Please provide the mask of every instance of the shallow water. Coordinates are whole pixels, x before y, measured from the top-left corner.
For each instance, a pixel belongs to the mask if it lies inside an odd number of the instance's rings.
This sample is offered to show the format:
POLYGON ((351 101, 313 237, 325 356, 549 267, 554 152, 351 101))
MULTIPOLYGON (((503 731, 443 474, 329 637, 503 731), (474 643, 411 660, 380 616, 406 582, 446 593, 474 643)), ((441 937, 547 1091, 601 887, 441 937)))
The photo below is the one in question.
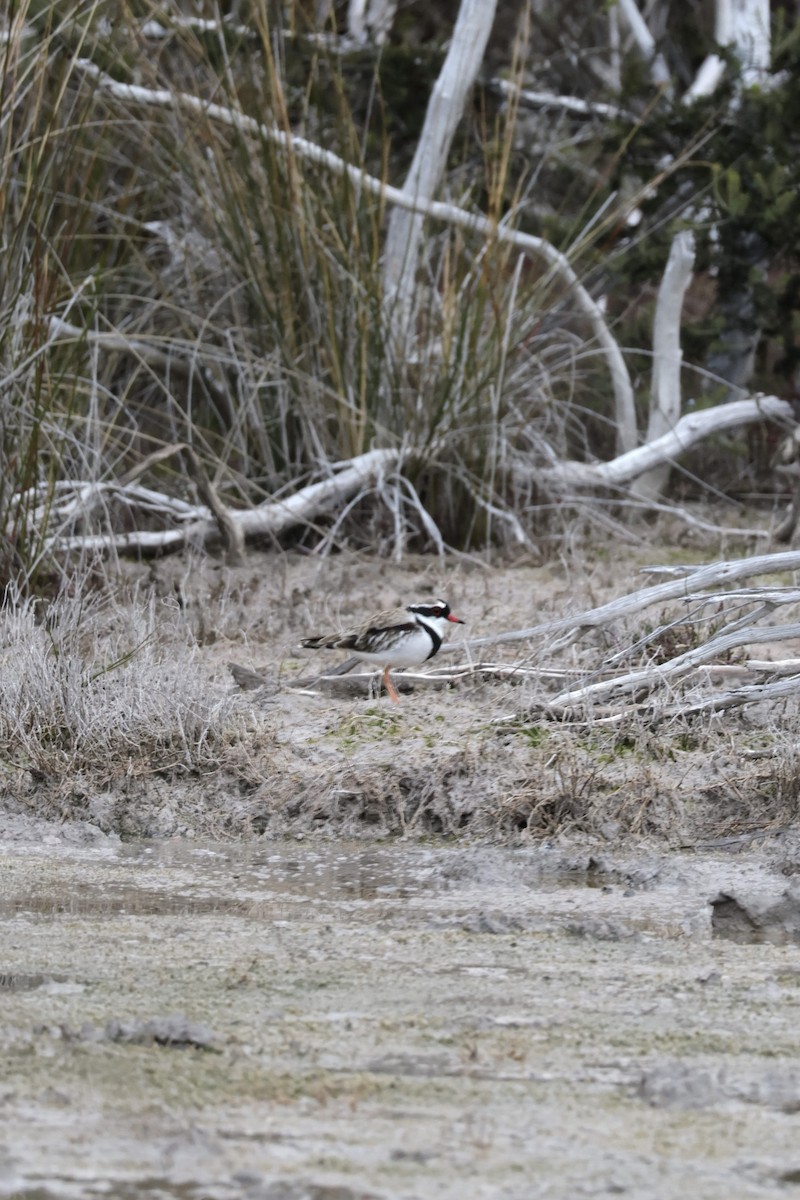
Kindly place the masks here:
MULTIPOLYGON (((123 844, 100 851, 72 852, 72 857, 83 856, 88 868, 67 892, 63 886, 60 870, 43 871, 34 889, 6 890, 0 896, 0 917, 21 913, 92 915, 131 913, 192 913, 216 911, 247 912, 251 903, 306 901, 312 896, 317 903, 441 896, 464 887, 478 868, 474 864, 465 872, 463 855, 450 850, 400 847, 365 848, 363 843, 292 847, 280 851, 244 845, 201 844, 177 840, 162 842, 123 844)), ((562 855, 519 855, 515 871, 510 858, 504 870, 488 851, 480 855, 480 873, 500 888, 511 872, 515 883, 545 891, 585 884, 594 886, 594 873, 581 866, 565 864, 562 855)), ((51 857, 63 860, 63 850, 51 857)))
POLYGON ((609 855, 605 852, 356 843, 221 846, 184 842, 84 847, 55 842, 47 846, 7 845, 0 858, 0 1195, 36 1200, 92 1196, 348 1200, 352 1197, 681 1197, 767 1197, 797 1185, 800 1169, 796 1122, 800 1104, 800 964, 787 882, 762 856, 609 855), (744 914, 731 924, 731 902, 744 914))

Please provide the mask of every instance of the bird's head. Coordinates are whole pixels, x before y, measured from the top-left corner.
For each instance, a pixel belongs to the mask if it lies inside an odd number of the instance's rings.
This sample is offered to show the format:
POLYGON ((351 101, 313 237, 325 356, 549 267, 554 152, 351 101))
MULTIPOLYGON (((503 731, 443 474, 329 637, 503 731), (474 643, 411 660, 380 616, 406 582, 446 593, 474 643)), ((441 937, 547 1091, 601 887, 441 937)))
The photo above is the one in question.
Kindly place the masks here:
POLYGON ((443 632, 446 627, 447 623, 466 624, 463 620, 453 615, 447 602, 440 599, 434 601, 409 605, 407 611, 411 612, 417 621, 427 624, 439 632, 443 632))

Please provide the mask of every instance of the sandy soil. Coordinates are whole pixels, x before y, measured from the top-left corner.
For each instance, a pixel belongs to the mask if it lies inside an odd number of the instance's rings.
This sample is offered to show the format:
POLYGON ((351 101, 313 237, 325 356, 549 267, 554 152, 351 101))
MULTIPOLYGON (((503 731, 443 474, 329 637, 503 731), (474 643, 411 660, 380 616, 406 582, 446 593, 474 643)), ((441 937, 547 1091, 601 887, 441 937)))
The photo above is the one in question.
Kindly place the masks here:
POLYGON ((387 1198, 653 1197, 754 1200, 793 1192, 800 1178, 796 1112, 800 1111, 800 891, 781 871, 775 849, 730 857, 640 853, 614 856, 581 849, 335 844, 233 847, 173 841, 128 847, 101 838, 91 847, 41 830, 35 847, 21 824, 1 852, 0 1195, 20 1200, 58 1200, 91 1196, 273 1200, 387 1198))

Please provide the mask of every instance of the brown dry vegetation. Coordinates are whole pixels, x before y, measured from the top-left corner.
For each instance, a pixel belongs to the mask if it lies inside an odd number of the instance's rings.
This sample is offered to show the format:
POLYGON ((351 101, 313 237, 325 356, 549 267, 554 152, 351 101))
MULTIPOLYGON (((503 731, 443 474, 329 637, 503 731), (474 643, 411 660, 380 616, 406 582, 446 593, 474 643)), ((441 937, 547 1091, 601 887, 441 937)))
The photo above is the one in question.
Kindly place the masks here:
MULTIPOLYGON (((471 680, 446 690, 416 689, 395 708, 385 696, 347 697, 292 686, 325 664, 297 649, 301 637, 376 608, 430 595, 446 594, 474 637, 527 626, 542 618, 576 612, 641 586, 640 567, 646 563, 712 559, 720 549, 652 542, 652 530, 642 528, 625 549, 609 541, 543 566, 524 561, 489 568, 477 560, 411 558, 400 566, 347 554, 327 558, 273 553, 252 554, 240 569, 203 559, 173 559, 125 568, 110 593, 89 603, 67 593, 49 604, 29 602, 3 612, 0 738, 6 807, 55 818, 84 820, 126 837, 184 834, 219 837, 338 835, 378 837, 439 835, 514 840, 581 832, 613 842, 628 836, 647 837, 675 846, 781 828, 797 818, 800 775, 796 701, 661 723, 654 729, 641 714, 614 726, 534 721, 524 713, 548 686, 546 681, 471 680), (268 682, 258 690, 242 691, 231 681, 229 662, 256 668, 268 682)), ((635 642, 660 614, 646 614, 582 637, 570 654, 583 679, 611 652, 635 642)), ((493 661, 548 665, 547 639, 492 651, 493 661)))

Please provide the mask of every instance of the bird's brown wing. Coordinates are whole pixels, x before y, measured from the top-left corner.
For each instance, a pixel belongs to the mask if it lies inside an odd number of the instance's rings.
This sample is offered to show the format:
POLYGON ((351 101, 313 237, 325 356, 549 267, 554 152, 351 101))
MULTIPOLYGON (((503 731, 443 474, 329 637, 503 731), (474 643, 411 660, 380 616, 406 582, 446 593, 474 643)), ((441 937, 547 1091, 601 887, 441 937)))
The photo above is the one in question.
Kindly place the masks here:
POLYGON ((347 635, 365 635, 374 630, 384 630, 409 624, 409 614, 405 608, 396 608, 382 611, 371 615, 360 624, 346 631, 347 635))
POLYGON ((407 620, 387 624, 375 622, 350 636, 346 642, 338 643, 344 647, 359 652, 379 652, 393 645, 396 641, 397 634, 401 632, 414 632, 417 627, 415 622, 407 620))
POLYGON ((364 650, 368 648, 374 636, 392 630, 414 628, 414 623, 409 621, 407 611, 403 609, 390 609, 372 615, 359 625, 339 632, 302 640, 301 644, 306 648, 316 649, 323 648, 338 648, 356 650, 364 650))

